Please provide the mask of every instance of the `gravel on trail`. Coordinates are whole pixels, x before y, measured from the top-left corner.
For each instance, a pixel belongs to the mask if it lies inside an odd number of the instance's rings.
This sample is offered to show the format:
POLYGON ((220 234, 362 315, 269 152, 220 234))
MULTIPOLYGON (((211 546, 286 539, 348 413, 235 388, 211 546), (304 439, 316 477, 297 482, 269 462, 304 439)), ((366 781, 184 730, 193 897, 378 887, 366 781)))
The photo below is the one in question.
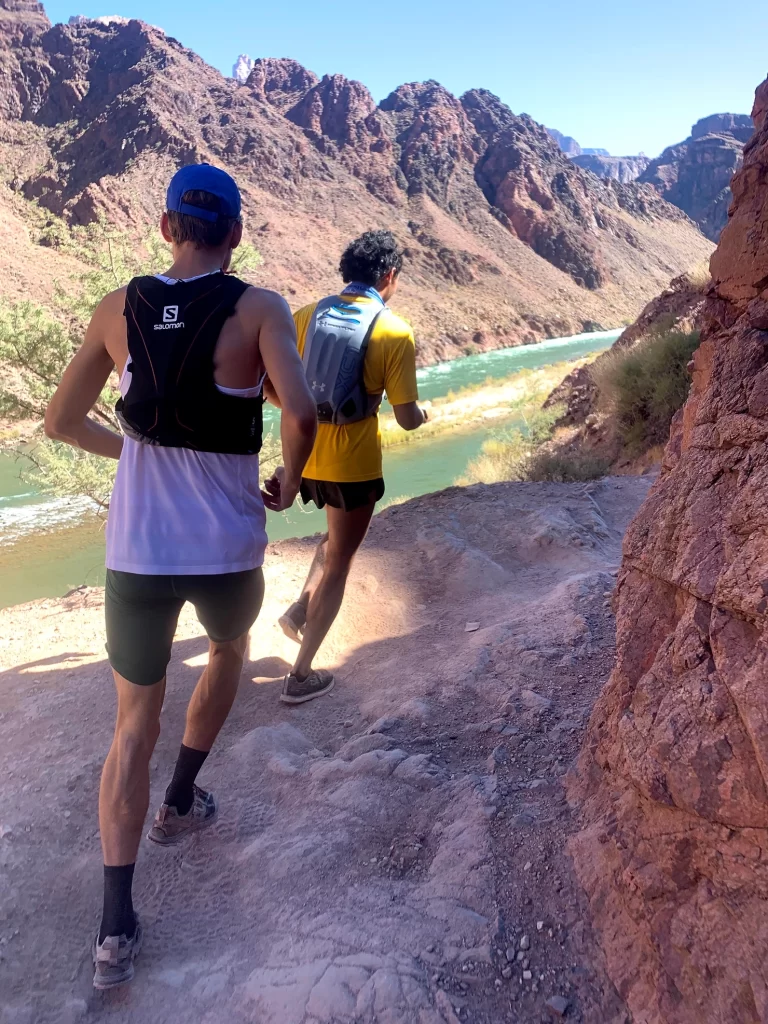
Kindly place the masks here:
MULTIPOLYGON (((0 611, 0 979, 0 1021, 7 1024, 71 1024, 97 1018, 120 1024, 202 1024, 497 1024, 553 1021, 626 1024, 627 1010, 606 975, 565 847, 577 824, 562 783, 578 752, 587 720, 613 662, 614 626, 610 605, 623 531, 650 487, 648 478, 617 478, 586 485, 510 484, 453 489, 390 508, 378 516, 354 568, 343 610, 317 662, 336 671, 338 685, 329 696, 292 709, 278 703, 281 679, 295 650, 275 623, 296 595, 312 556, 312 541, 281 542, 268 550, 266 605, 251 637, 250 654, 235 708, 200 776, 221 803, 218 824, 170 850, 141 845, 134 895, 147 934, 132 985, 97 994, 91 986, 90 942, 99 917, 101 869, 97 813, 98 778, 114 725, 115 699, 103 647, 103 592, 90 590, 0 611)), ((151 767, 152 815, 167 783, 183 728, 183 712, 208 649, 192 610, 184 609, 169 674, 163 729, 151 767)))

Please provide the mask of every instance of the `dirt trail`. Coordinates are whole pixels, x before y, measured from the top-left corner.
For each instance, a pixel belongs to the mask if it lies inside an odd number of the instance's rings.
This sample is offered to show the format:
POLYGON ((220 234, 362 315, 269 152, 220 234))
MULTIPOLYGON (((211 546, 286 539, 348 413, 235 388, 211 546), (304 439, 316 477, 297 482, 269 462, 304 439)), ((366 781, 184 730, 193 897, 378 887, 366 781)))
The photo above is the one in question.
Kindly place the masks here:
MULTIPOLYGON (((561 780, 575 757, 589 712, 609 670, 613 653, 613 621, 609 603, 623 530, 648 489, 648 480, 623 478, 590 485, 515 484, 455 489, 389 509, 377 518, 354 573, 344 611, 325 649, 325 662, 338 668, 338 688, 328 697, 292 710, 277 703, 278 681, 294 648, 272 623, 298 588, 312 551, 310 542, 285 542, 270 549, 266 608, 252 635, 250 663, 233 713, 200 778, 221 800, 220 822, 178 849, 141 848, 135 896, 147 933, 134 984, 111 994, 94 993, 88 947, 99 916, 101 871, 96 808, 99 773, 113 725, 114 697, 103 652, 100 590, 0 612, 0 1019, 3 1024, 60 1024, 99 1019, 120 1024, 430 1024, 534 1022, 556 1019, 613 1024, 629 1018, 606 977, 564 846, 575 825, 561 780)), ((205 656, 199 627, 185 611, 171 669, 161 737, 152 769, 152 809, 160 801, 181 736, 183 709, 205 656)))

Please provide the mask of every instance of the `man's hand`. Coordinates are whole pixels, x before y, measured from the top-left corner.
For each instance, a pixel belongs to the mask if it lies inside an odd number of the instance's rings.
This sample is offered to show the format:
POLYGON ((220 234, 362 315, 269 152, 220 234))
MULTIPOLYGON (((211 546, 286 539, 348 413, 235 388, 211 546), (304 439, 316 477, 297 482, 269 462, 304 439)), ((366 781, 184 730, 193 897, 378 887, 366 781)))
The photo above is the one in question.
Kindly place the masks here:
POLYGON ((261 494, 265 505, 268 509, 278 512, 286 510, 292 506, 298 493, 300 484, 288 480, 285 468, 279 465, 272 477, 265 481, 261 494))
POLYGON ((425 403, 425 407, 420 407, 416 401, 408 403, 393 405, 393 411, 396 421, 400 427, 407 431, 411 431, 417 429, 427 422, 428 418, 427 406, 431 405, 431 403, 425 403))

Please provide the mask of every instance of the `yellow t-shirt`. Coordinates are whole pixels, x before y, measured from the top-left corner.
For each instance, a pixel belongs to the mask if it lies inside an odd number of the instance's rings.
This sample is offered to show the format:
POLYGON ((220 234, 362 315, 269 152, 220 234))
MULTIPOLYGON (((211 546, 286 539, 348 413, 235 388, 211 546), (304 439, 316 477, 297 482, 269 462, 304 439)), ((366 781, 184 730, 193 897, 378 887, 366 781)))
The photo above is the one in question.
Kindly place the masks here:
MULTIPOLYGON (((348 425, 319 424, 316 442, 303 474, 306 478, 340 483, 368 481, 382 477, 382 460, 378 415, 348 425)), ((409 324, 386 307, 378 317, 370 337, 364 364, 364 382, 367 392, 374 395, 385 393, 390 403, 397 406, 418 400, 413 329, 409 324)), ((312 304, 293 313, 297 331, 299 353, 303 356, 306 333, 316 306, 312 304)), ((355 302, 372 302, 370 297, 355 296, 355 302)))

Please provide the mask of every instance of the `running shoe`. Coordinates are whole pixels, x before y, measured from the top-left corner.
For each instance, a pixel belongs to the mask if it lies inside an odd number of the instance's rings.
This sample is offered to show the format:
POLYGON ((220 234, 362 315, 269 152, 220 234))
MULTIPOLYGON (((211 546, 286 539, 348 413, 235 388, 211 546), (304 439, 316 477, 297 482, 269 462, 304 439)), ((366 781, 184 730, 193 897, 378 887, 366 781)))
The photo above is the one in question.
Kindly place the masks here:
POLYGON ((147 835, 147 839, 159 845, 166 846, 176 844, 191 833, 206 828, 216 820, 218 808, 213 794, 195 785, 193 803, 188 813, 180 816, 175 807, 163 803, 158 811, 153 825, 147 835))
POLYGON ((128 938, 123 934, 119 936, 106 936, 102 943, 98 943, 98 933, 95 937, 92 950, 94 969, 93 987, 98 990, 107 990, 131 981, 134 976, 134 960, 140 951, 143 937, 142 928, 137 914, 134 935, 128 938))
POLYGON ((279 699, 283 702, 290 704, 298 704, 303 703, 330 692, 334 685, 335 680, 331 672, 324 670, 314 670, 302 681, 298 680, 296 676, 290 673, 285 676, 282 692, 279 699))

